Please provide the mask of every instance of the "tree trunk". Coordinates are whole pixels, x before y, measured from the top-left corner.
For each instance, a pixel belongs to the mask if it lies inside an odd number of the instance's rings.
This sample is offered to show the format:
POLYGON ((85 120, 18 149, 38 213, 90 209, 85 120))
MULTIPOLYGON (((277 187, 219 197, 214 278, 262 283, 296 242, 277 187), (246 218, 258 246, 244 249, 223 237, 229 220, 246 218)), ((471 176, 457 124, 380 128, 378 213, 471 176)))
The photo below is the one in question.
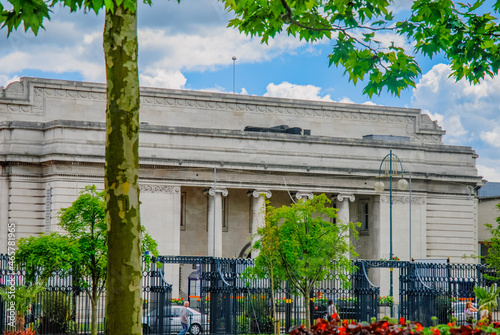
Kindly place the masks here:
POLYGON ((308 293, 304 294, 305 312, 306 315, 305 320, 305 326, 306 328, 310 328, 311 313, 310 308, 310 293, 308 290, 308 293))
POLYGON ((271 262, 270 269, 270 273, 271 289, 272 309, 273 326, 274 332, 275 335, 279 335, 280 331, 279 326, 279 321, 277 318, 276 304, 275 299, 274 278, 274 273, 272 264, 271 262))
POLYGON ((137 61, 137 25, 136 8, 126 10, 123 5, 126 1, 118 6, 116 4, 113 12, 106 10, 103 44, 106 64, 107 88, 106 126, 107 131, 105 161, 106 215, 108 227, 108 244, 106 318, 105 334, 141 335, 141 274, 142 268, 140 238, 139 192, 138 177, 139 161, 138 156, 139 136, 139 108, 140 98, 137 61))
POLYGON ((91 293, 92 295, 90 299, 91 301, 91 335, 97 335, 97 305, 99 297, 97 295, 97 289, 96 285, 97 285, 94 281, 92 284, 92 291, 91 293))
POLYGON ((97 335, 97 301, 94 301, 94 299, 91 299, 91 335, 97 335))

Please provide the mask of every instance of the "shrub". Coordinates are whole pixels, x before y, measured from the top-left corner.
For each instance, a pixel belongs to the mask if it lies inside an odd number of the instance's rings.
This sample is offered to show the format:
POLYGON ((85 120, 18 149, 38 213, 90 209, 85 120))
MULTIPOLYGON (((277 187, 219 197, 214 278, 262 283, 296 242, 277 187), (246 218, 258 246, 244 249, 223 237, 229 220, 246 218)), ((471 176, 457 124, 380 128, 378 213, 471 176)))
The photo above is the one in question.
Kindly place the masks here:
POLYGON ((74 320, 73 305, 71 296, 62 292, 46 292, 43 300, 41 320, 38 330, 40 334, 51 334, 55 333, 74 334, 77 332, 77 326, 74 320))
POLYGON ((237 318, 237 329, 241 329, 240 333, 273 333, 273 323, 271 303, 268 295, 249 294, 247 299, 244 299, 243 311, 242 316, 237 318))

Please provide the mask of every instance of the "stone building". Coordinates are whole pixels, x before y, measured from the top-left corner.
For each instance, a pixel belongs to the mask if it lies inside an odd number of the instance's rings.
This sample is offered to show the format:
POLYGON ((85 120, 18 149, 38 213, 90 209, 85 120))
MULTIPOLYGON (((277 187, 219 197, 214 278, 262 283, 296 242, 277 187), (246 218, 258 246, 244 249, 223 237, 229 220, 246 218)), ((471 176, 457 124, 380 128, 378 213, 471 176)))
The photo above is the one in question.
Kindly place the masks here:
MULTIPOLYGON (((488 253, 487 241, 491 238, 491 234, 486 227, 485 224, 491 224, 494 228, 498 227, 497 218, 500 217, 500 210, 498 206, 500 203, 500 182, 487 182, 484 186, 479 189, 478 194, 479 203, 478 206, 478 238, 480 246, 480 256, 486 256, 488 253)), ((484 264, 484 259, 481 260, 484 264)))
MULTIPOLYGON (((476 153, 471 147, 443 145, 442 138, 445 131, 427 116, 416 109, 285 99, 179 90, 143 88, 141 101, 140 158, 141 220, 157 240, 161 255, 211 255, 227 257, 247 256, 252 232, 262 219, 262 203, 267 196, 275 207, 288 204, 295 199, 306 198, 324 192, 339 210, 339 220, 362 222, 359 240, 354 242, 361 259, 389 259, 390 234, 389 180, 384 175, 382 160, 391 150, 401 160, 405 179, 411 174, 411 202, 409 190, 400 191, 395 186, 401 175, 393 177, 393 253, 402 260, 448 258, 456 262, 463 262, 462 255, 478 253, 477 187, 483 182, 475 167, 476 153), (380 175, 386 187, 380 194, 373 189, 380 175), (264 132, 256 131, 281 125, 289 126, 264 132)), ((60 208, 69 206, 85 185, 94 184, 103 187, 105 135, 105 86, 101 84, 31 78, 23 78, 0 90, 0 252, 6 252, 7 223, 16 223, 16 239, 57 229, 57 214, 60 208)), ((169 275, 177 279, 179 273, 174 269, 169 275)))

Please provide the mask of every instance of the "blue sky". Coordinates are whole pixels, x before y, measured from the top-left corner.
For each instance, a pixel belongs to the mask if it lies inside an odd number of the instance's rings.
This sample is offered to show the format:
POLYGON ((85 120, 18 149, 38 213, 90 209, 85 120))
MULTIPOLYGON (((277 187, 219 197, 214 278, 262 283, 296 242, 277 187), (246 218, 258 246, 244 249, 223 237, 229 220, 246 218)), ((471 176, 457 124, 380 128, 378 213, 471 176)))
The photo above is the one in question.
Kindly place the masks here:
MULTIPOLYGON (((328 56, 332 43, 327 40, 310 45, 288 36, 280 36, 265 46, 256 39, 249 38, 226 26, 231 16, 224 11, 223 4, 214 0, 188 0, 183 2, 156 0, 151 8, 142 4, 139 9, 139 61, 141 86, 232 92, 233 86, 233 65, 232 56, 236 56, 236 93, 316 100, 321 100, 419 108, 436 120, 448 132, 444 137, 444 144, 470 146, 480 155, 477 161, 478 173, 490 181, 500 181, 500 97, 500 80, 488 78, 479 85, 473 86, 447 78, 450 72, 444 58, 418 59, 423 73, 415 89, 405 90, 399 98, 385 92, 372 98, 362 95, 362 82, 355 87, 343 74, 343 70, 328 66, 328 56)), ((5 29, 0 31, 0 87, 24 76, 103 82, 105 77, 102 44, 103 15, 76 13, 70 14, 68 10, 58 7, 53 12, 51 21, 45 23, 45 29, 36 37, 30 32, 13 32, 9 38, 5 29)), ((409 8, 411 0, 395 1, 398 12, 409 8)), ((387 39, 396 38, 396 44, 409 46, 402 38, 388 35, 387 39)))

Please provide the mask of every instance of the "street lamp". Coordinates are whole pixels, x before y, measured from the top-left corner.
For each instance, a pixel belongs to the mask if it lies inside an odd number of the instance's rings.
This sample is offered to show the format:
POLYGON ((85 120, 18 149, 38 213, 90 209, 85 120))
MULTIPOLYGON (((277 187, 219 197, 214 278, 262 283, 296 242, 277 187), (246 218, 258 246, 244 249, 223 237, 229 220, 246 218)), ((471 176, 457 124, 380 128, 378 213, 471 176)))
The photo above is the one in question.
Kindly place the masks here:
MULTIPOLYGON (((397 181, 397 186, 399 190, 404 190, 408 189, 408 183, 403 177, 403 166, 401 161, 398 156, 392 153, 390 149, 390 153, 383 158, 380 165, 379 170, 379 180, 375 183, 374 187, 375 191, 380 192, 384 191, 385 186, 381 179, 382 170, 382 166, 384 166, 384 176, 389 176, 389 188, 390 218, 390 230, 389 234, 390 238, 390 259, 392 262, 393 256, 392 233, 392 208, 393 204, 392 199, 392 184, 393 176, 401 175, 401 179, 397 181)), ((391 267, 390 278, 390 296, 393 296, 393 270, 391 267)))

